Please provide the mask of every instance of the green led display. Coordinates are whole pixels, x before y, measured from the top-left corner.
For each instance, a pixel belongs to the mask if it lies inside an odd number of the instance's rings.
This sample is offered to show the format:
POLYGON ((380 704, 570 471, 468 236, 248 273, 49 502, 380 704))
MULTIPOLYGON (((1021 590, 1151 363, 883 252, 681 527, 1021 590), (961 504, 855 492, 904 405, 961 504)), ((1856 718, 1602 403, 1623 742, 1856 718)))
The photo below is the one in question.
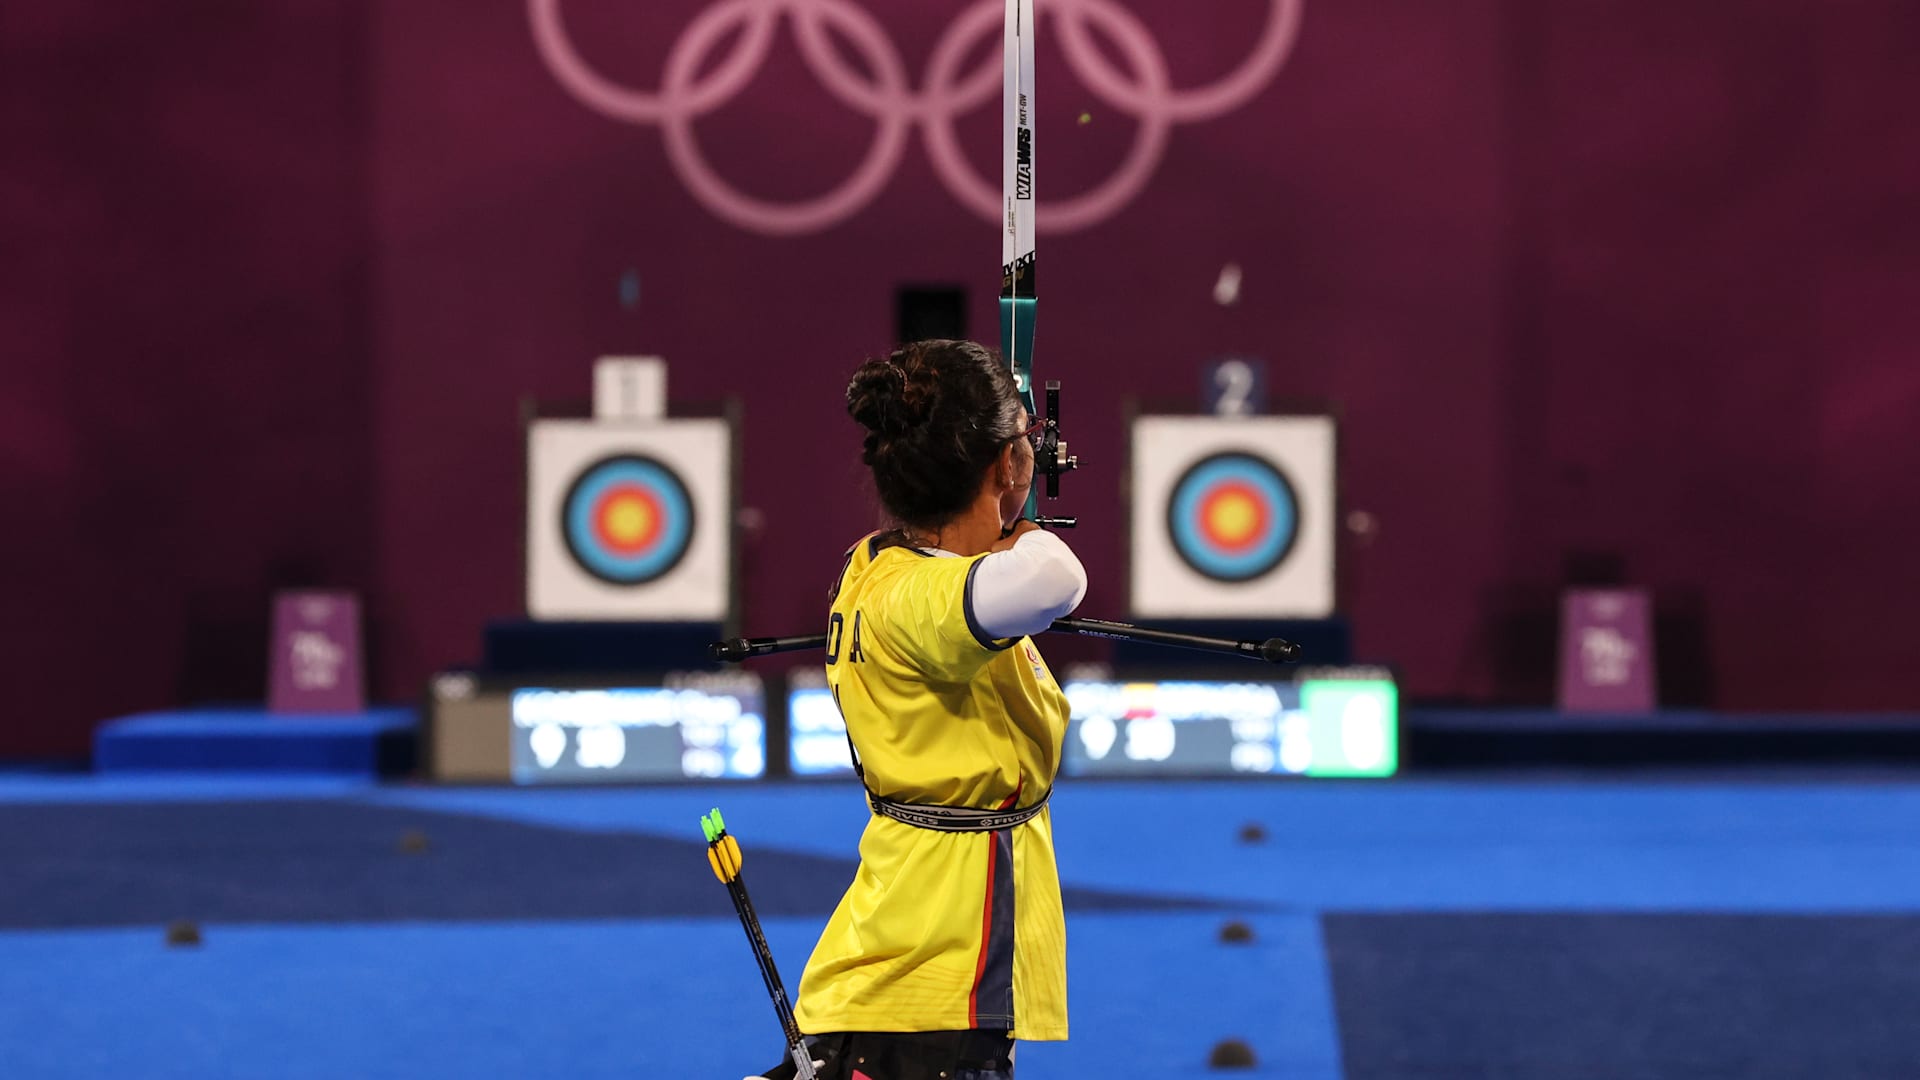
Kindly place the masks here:
POLYGON ((1392 681, 1383 679, 1339 680, 1308 679, 1300 682, 1301 708, 1308 720, 1312 756, 1305 769, 1308 777, 1381 777, 1393 775, 1397 769, 1397 688, 1392 681))

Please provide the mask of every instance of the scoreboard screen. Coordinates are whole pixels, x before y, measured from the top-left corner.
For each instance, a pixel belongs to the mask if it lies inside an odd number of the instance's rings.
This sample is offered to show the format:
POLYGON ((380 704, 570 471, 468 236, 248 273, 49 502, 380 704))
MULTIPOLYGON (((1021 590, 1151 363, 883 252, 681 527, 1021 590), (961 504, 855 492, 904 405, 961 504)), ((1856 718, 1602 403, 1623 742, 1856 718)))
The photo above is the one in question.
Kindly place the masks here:
MULTIPOLYGON (((1397 689, 1389 673, 1376 667, 1307 669, 1293 682, 1216 680, 1124 681, 1072 679, 1063 684, 1071 709, 1061 771, 1068 776, 1156 776, 1292 775, 1314 777, 1386 777, 1398 768, 1397 689)), ((851 774, 844 724, 825 686, 796 686, 789 694, 789 765, 795 776, 851 774)))
POLYGON ((1347 669, 1293 682, 1191 681, 1136 682, 1074 681, 1063 685, 1072 708, 1062 770, 1067 775, 1218 775, 1391 776, 1397 769, 1397 692, 1386 673, 1347 669))
POLYGON ((577 688, 517 688, 511 693, 510 778, 517 784, 607 783, 707 779, 757 779, 766 773, 766 732, 763 685, 755 675, 686 676, 657 687, 577 688))
POLYGON ((816 679, 812 684, 791 686, 788 698, 789 768, 793 776, 853 775, 852 760, 844 723, 830 690, 816 679))

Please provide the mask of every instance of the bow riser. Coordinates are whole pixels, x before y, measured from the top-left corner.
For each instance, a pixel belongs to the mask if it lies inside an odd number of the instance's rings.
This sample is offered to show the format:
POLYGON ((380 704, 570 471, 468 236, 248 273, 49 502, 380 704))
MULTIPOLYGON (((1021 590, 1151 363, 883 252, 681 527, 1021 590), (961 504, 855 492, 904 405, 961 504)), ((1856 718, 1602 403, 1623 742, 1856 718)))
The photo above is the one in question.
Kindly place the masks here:
MULTIPOLYGON (((1033 370, 1034 334, 1037 310, 1035 223, 1034 101, 1034 0, 1006 0, 1003 118, 1003 179, 1004 217, 1000 311, 1002 351, 1029 416, 1038 417, 1033 370)), ((1074 468, 1078 462, 1067 452, 1058 430, 1058 381, 1047 382, 1043 434, 1036 450, 1036 473, 1044 476, 1046 498, 1058 498, 1059 475, 1074 468)), ((1038 486, 1029 492, 1025 515, 1047 527, 1072 527, 1072 517, 1048 518, 1039 513, 1038 486)))

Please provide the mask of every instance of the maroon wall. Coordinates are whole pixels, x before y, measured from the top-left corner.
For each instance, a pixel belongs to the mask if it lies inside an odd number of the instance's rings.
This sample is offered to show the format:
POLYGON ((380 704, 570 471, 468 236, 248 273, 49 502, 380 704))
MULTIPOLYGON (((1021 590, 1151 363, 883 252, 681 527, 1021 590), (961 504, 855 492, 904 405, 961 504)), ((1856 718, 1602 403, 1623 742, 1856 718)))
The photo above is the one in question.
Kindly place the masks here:
MULTIPOLYGON (((1909 204, 1920 183, 1920 10, 1906 0, 1324 2, 1307 0, 1299 42, 1274 81, 1223 117, 1176 125, 1147 188, 1108 222, 1042 240, 1046 289, 1038 352, 1045 375, 1066 380, 1072 434, 1089 470, 1067 482, 1097 613, 1122 609, 1124 401, 1190 399, 1201 361, 1226 350, 1266 354, 1281 392, 1343 408, 1347 503, 1380 523, 1371 543, 1351 543, 1347 598, 1363 653, 1399 662, 1415 695, 1491 699, 1542 693, 1545 614, 1570 552, 1601 551, 1678 605, 1719 705, 1754 708, 1911 707, 1905 613, 1920 606, 1913 473, 1920 458, 1920 220, 1909 204), (1225 262, 1244 267, 1243 302, 1223 309, 1210 291, 1225 262)), ((0 14, 0 237, 0 479, 7 499, 5 656, 19 670, 0 752, 79 748, 91 723, 118 711, 259 688, 267 589, 319 580, 367 590, 382 692, 407 697, 432 668, 473 656, 481 623, 520 603, 518 397, 582 398, 592 356, 638 350, 669 356, 676 400, 745 399, 746 502, 766 523, 745 539, 749 625, 769 633, 807 627, 838 550, 872 520, 838 395, 855 361, 888 345, 897 283, 967 283, 975 336, 992 337, 996 231, 949 195, 915 134, 870 207, 825 232, 774 238, 716 220, 674 173, 658 127, 612 121, 570 96, 536 49, 525 2, 422 0, 378 5, 199 3, 157 19, 105 14, 0 14)), ((749 87, 694 127, 715 170, 757 196, 798 199, 830 189, 866 149, 873 127, 810 75, 787 24, 749 87)), ((1077 79, 1044 18, 1038 92, 1042 197, 1099 184, 1125 155, 1136 124, 1077 79)), ((609 78, 649 92, 699 3, 568 0, 561 7, 582 55, 609 78)), ((1164 51, 1173 86, 1206 86, 1237 65, 1264 24, 1261 0, 1211 0, 1176 21, 1158 5, 1130 4, 1164 51)), ((889 36, 916 86, 960 3, 860 4, 889 36)), ((997 176, 997 118, 990 104, 958 125, 976 167, 997 176)))
POLYGON ((7 706, 0 718, 0 755, 81 751, 98 719, 175 702, 261 694, 268 591, 275 583, 365 583, 372 574, 368 298, 365 23, 352 8, 320 0, 269 4, 195 2, 135 9, 105 4, 8 5, 0 14, 0 501, 7 519, 0 547, 0 663, 7 706))
POLYGON ((1526 135, 1515 165, 1514 309, 1503 456, 1515 466, 1505 520, 1508 576, 1540 579, 1558 550, 1602 545, 1626 553, 1635 576, 1696 598, 1704 610, 1718 699, 1738 706, 1909 707, 1915 704, 1912 616, 1920 596, 1920 484, 1920 233, 1920 75, 1909 59, 1920 42, 1920 6, 1895 2, 1767 2, 1748 4, 1515 4, 1516 127, 1526 135))

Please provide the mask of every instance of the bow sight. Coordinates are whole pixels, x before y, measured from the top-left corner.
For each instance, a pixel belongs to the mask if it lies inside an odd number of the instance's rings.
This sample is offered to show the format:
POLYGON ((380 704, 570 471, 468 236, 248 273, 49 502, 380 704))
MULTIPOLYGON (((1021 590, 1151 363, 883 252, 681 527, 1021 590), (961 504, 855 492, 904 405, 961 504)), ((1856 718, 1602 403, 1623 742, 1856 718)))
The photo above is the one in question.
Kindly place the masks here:
MULTIPOLYGON (((1045 496, 1050 500, 1058 498, 1060 475, 1078 468, 1077 457, 1069 454, 1067 444, 1061 435, 1058 423, 1060 384, 1059 380, 1049 380, 1045 385, 1045 413, 1035 451, 1035 471, 1045 477, 1045 496)), ((1044 528, 1073 528, 1078 523, 1075 516, 1044 516, 1036 512, 1031 519, 1044 528)), ((1037 503, 1030 505, 1037 509, 1037 503)))

